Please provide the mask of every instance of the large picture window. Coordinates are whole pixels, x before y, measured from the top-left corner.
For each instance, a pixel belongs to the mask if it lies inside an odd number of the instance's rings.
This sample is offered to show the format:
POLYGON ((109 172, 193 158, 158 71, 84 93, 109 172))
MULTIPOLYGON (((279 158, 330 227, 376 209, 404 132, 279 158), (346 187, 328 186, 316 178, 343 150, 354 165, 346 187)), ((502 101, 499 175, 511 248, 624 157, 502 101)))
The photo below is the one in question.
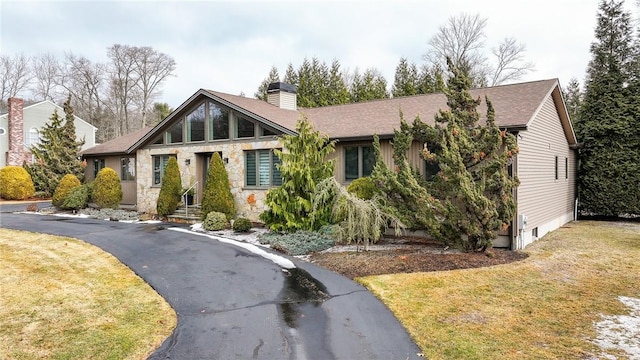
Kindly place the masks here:
POLYGON ((173 157, 177 157, 174 155, 158 155, 152 156, 153 164, 153 186, 160 186, 162 183, 162 179, 166 167, 170 158, 173 157))
POLYGON ((351 181, 357 179, 357 178, 371 175, 375 162, 375 155, 372 146, 354 146, 350 147, 345 147, 345 181, 351 181))
POLYGON ((168 131, 167 132, 167 143, 170 144, 179 143, 183 142, 183 122, 179 121, 168 131))
POLYGON ((135 181, 135 158, 133 157, 124 157, 126 158, 121 158, 121 180, 124 181, 135 181))
POLYGON ((186 130, 187 138, 187 142, 196 142, 205 140, 205 107, 204 103, 199 106, 192 112, 187 115, 186 119, 187 131, 186 130))
POLYGON ((276 186, 282 185, 282 178, 278 165, 282 162, 272 150, 253 150, 245 152, 245 160, 246 186, 257 186, 261 187, 276 186))
POLYGON ((229 111, 219 106, 212 102, 209 102, 209 140, 229 139, 229 111))

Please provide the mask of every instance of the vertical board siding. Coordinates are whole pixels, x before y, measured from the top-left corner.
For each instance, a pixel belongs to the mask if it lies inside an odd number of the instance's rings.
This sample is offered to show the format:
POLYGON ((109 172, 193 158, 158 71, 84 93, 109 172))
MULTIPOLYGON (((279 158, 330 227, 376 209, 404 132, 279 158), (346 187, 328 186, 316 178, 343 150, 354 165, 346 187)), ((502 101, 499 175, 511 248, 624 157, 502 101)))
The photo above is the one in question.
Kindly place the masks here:
POLYGON ((573 211, 575 195, 576 163, 576 152, 570 149, 555 106, 550 95, 527 130, 520 132, 520 137, 518 143, 520 151, 518 158, 518 174, 520 181, 520 185, 518 189, 518 215, 528 215, 528 224, 525 231, 531 232, 534 228, 553 221, 563 222, 560 218, 573 211), (568 158, 569 176, 565 180, 565 158, 568 158), (558 180, 555 179, 555 161, 558 156, 558 180))

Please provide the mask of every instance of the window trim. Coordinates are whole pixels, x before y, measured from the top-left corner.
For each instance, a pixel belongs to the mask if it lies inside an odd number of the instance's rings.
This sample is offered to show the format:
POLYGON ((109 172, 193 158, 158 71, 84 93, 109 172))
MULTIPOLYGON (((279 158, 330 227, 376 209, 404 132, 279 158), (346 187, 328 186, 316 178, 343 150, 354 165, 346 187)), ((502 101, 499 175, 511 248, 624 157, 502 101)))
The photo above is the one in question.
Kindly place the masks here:
POLYGON ((244 159, 245 157, 244 166, 244 188, 255 189, 265 189, 273 187, 281 186, 282 180, 279 183, 274 181, 275 172, 280 173, 279 169, 276 168, 277 164, 281 164, 281 161, 274 151, 275 149, 253 149, 251 150, 244 150, 244 159), (259 170, 260 166, 258 153, 269 151, 269 185, 260 185, 260 172, 259 170), (247 154, 253 153, 255 161, 255 185, 248 185, 248 181, 249 173, 247 164, 248 158, 247 154))

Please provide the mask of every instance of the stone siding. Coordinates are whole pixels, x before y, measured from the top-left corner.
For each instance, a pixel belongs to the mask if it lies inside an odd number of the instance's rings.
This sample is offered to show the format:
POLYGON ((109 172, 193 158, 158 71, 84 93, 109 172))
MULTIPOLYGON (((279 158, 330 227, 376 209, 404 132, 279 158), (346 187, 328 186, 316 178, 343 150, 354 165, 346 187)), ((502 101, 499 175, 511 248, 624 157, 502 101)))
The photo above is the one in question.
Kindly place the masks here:
POLYGON ((231 191, 234 197, 238 217, 246 217, 253 221, 259 221, 258 215, 265 210, 264 199, 269 188, 245 187, 244 150, 252 150, 282 148, 281 143, 276 139, 268 139, 263 141, 246 142, 212 143, 171 147, 151 147, 138 150, 137 155, 137 205, 138 211, 152 214, 156 214, 156 202, 159 195, 160 187, 152 185, 153 181, 153 165, 152 156, 175 154, 182 178, 182 183, 185 187, 199 180, 198 198, 200 202, 202 191, 199 167, 203 164, 197 160, 197 153, 222 152, 222 157, 229 160, 225 165, 231 186, 231 191), (189 165, 185 164, 189 159, 189 165))

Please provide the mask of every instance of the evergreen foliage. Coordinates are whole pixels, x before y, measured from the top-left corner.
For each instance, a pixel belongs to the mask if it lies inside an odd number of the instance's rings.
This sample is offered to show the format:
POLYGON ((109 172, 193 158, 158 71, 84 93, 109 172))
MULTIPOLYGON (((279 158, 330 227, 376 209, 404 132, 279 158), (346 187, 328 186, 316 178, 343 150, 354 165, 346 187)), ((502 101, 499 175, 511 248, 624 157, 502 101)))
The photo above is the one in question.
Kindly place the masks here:
MULTIPOLYGON (((514 215, 516 208, 512 190, 518 185, 518 180, 509 175, 508 169, 511 159, 518 151, 515 137, 511 134, 500 130, 495 123, 495 112, 489 99, 485 98, 487 104, 486 125, 478 124, 480 116, 476 109, 481 99, 473 99, 468 91, 470 84, 469 78, 449 63, 452 76, 447 83, 446 93, 449 110, 440 110, 435 119, 436 125, 432 127, 416 119, 412 128, 415 139, 426 145, 422 155, 427 161, 437 164, 439 172, 430 182, 430 188, 443 206, 444 214, 437 237, 443 242, 469 250, 483 250, 490 247, 499 230, 507 227, 514 215)), ((397 141, 394 137, 394 148, 397 141)))
POLYGON ((281 162, 279 166, 282 178, 282 185, 269 190, 266 196, 265 203, 269 209, 260 214, 260 218, 272 231, 289 231, 317 229, 322 226, 329 223, 330 215, 329 209, 318 209, 314 211, 312 204, 312 196, 318 183, 325 179, 333 176, 334 165, 332 161, 328 161, 327 157, 334 151, 335 142, 329 141, 328 137, 315 130, 307 118, 303 116, 297 123, 296 128, 297 135, 284 135, 281 140, 286 152, 275 150, 276 155, 280 158, 281 162))
POLYGON ((214 153, 211 159, 207 175, 207 181, 203 193, 202 204, 202 213, 205 215, 213 211, 220 212, 226 214, 228 220, 232 219, 235 215, 236 211, 234 198, 232 194, 227 172, 224 165, 223 161, 218 153, 214 153))
POLYGON ((232 229, 236 232, 247 232, 252 228, 253 224, 250 219, 244 218, 237 218, 233 223, 232 229))
POLYGON ((35 195, 35 190, 33 182, 28 172, 23 168, 19 166, 6 166, 0 169, 0 197, 7 200, 24 200, 35 195))
POLYGON ((255 98, 260 100, 267 101, 267 97, 268 93, 267 92, 269 84, 280 81, 280 77, 277 69, 274 65, 270 71, 268 77, 264 79, 258 88, 257 92, 254 95, 255 98))
POLYGON ((604 0, 600 2, 594 41, 591 45, 592 58, 587 69, 584 99, 580 111, 579 120, 575 125, 576 134, 581 145, 579 175, 579 197, 580 211, 584 214, 594 214, 610 216, 616 216, 624 214, 640 214, 640 123, 640 108, 637 64, 640 60, 637 49, 633 48, 634 41, 630 14, 624 10, 624 0, 604 0))
POLYGON ((63 209, 73 210, 77 210, 86 208, 89 201, 89 197, 91 189, 91 187, 88 183, 74 188, 69 192, 64 201, 60 207, 63 209))
POLYGON ((409 63, 406 58, 402 57, 397 67, 396 67, 394 84, 393 84, 391 92, 394 97, 415 95, 419 93, 420 84, 419 83, 419 76, 417 67, 415 63, 409 63))
POLYGON ((178 165, 175 157, 170 157, 163 174, 161 187, 156 206, 156 211, 159 216, 166 216, 175 212, 181 199, 182 184, 178 165))
POLYGON ((61 178, 67 174, 72 174, 82 180, 84 176, 84 168, 80 153, 84 141, 76 141, 74 118, 74 111, 70 103, 71 95, 63 105, 65 116, 64 123, 55 110, 50 119, 40 131, 40 143, 30 149, 36 161, 31 165, 25 164, 24 166, 33 179, 37 191, 43 192, 51 196, 54 192, 61 178))
POLYGON ((387 91, 387 82, 379 71, 373 68, 371 69, 367 69, 362 75, 356 71, 351 85, 350 92, 352 102, 359 102, 389 98, 389 94, 387 91))
POLYGON ((260 236, 259 240, 261 244, 269 244, 272 249, 293 256, 299 256, 308 254, 314 252, 319 252, 327 249, 335 245, 335 241, 329 236, 312 231, 301 230, 293 233, 287 233, 283 234, 277 233, 266 233, 260 236))
POLYGON ((52 198, 52 205, 57 207, 61 207, 65 201, 69 193, 75 188, 81 186, 81 182, 79 180, 75 175, 71 174, 67 174, 61 179, 56 188, 52 198))
POLYGON ((229 227, 229 222, 227 218, 227 215, 221 212, 211 211, 206 216, 203 222, 203 226, 205 230, 212 231, 217 231, 225 229, 229 227))
POLYGON ((368 200, 372 199, 378 191, 371 177, 367 177, 369 176, 355 179, 347 186, 346 190, 361 199, 368 200))
POLYGON ((106 167, 99 171, 96 178, 93 183, 93 187, 92 200, 101 208, 111 208, 115 209, 119 207, 123 195, 119 176, 117 174, 113 169, 106 167))
POLYGON ((563 92, 563 96, 565 101, 566 108, 575 129, 579 120, 579 115, 580 109, 582 105, 582 94, 580 90, 580 85, 576 78, 571 78, 566 88, 563 92))
POLYGON ((338 225, 333 230, 333 235, 340 242, 363 244, 366 251, 370 242, 376 243, 382 236, 389 226, 393 227, 398 236, 405 227, 398 218, 384 211, 378 203, 379 197, 367 200, 361 198, 349 192, 337 182, 336 178, 332 177, 324 180, 317 185, 313 198, 313 207, 314 211, 325 208, 331 209, 331 223, 338 225))

